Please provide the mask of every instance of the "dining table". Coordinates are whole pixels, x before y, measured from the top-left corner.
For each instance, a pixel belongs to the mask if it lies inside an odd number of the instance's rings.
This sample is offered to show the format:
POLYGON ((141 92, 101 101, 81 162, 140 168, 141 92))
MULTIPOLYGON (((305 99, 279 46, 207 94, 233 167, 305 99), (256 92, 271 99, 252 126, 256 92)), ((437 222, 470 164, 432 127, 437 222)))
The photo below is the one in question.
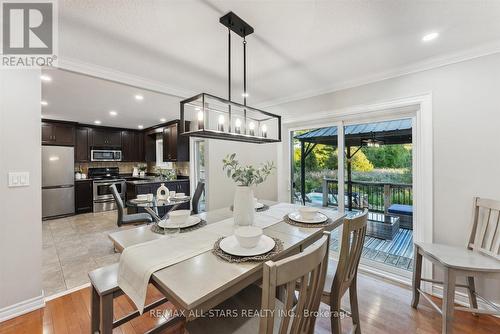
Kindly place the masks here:
MULTIPOLYGON (((154 272, 151 276, 150 281, 174 306, 187 322, 201 315, 237 293, 251 284, 262 281, 263 269, 263 262, 244 262, 236 263, 225 261, 209 250, 154 272)), ((270 237, 281 239, 283 245, 283 250, 274 256, 273 261, 281 259, 300 252, 306 247, 319 239, 325 231, 331 231, 342 225, 345 214, 329 208, 321 208, 321 212, 326 212, 331 221, 328 226, 316 227, 302 227, 289 224, 284 219, 264 229, 264 234, 270 237)), ((165 235, 153 232, 150 226, 145 225, 108 234, 117 252, 121 252, 127 247, 166 237, 165 235)), ((227 207, 197 214, 208 225, 220 222, 232 217, 234 213, 227 207)), ((280 203, 269 201, 262 201, 271 208, 280 203)))
POLYGON ((177 209, 181 204, 189 203, 191 198, 189 196, 177 197, 171 197, 164 199, 160 199, 156 196, 153 196, 151 200, 145 199, 147 200, 131 199, 126 202, 127 207, 142 208, 151 215, 153 219, 157 222, 168 219, 169 213, 170 212, 177 209), (161 217, 158 208, 166 208, 165 212, 161 217))

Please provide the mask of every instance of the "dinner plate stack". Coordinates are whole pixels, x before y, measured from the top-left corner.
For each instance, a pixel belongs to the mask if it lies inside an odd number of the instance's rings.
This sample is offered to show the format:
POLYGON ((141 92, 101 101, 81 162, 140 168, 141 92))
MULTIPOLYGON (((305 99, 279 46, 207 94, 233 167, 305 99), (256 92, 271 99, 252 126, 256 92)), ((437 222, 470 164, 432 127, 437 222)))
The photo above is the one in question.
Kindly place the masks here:
POLYGON ((324 214, 320 212, 318 212, 311 218, 307 218, 303 217, 299 211, 296 211, 288 214, 288 218, 293 221, 300 223, 309 224, 318 224, 326 222, 329 218, 324 214))

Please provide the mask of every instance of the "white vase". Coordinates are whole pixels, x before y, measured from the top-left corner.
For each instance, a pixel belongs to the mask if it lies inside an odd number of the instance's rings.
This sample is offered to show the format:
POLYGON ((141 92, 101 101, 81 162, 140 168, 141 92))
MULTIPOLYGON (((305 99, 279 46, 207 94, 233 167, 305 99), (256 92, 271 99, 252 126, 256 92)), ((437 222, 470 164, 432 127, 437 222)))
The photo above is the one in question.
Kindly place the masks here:
POLYGON ((233 211, 234 221, 235 225, 243 226, 252 225, 254 221, 254 217, 255 213, 254 208, 254 197, 253 188, 248 186, 237 186, 234 197, 233 211))
POLYGON ((157 200, 168 200, 170 194, 169 190, 165 185, 164 183, 161 183, 160 187, 157 190, 157 200))

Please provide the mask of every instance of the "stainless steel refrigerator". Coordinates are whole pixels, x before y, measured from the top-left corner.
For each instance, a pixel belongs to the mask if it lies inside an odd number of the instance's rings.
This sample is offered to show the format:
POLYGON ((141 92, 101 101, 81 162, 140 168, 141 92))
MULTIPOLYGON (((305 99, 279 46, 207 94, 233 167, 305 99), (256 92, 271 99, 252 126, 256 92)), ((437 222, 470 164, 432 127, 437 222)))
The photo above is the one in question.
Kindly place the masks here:
POLYGON ((42 217, 45 218, 74 214, 75 207, 74 200, 74 147, 52 146, 42 146, 42 217))

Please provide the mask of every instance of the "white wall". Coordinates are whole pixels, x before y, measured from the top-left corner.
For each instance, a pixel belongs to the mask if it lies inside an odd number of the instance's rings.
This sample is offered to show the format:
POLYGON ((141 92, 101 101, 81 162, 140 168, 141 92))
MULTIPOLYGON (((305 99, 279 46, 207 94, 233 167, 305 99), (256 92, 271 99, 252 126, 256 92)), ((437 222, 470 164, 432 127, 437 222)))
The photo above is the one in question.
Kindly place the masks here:
MULTIPOLYGON (((222 169, 222 161, 228 154, 237 153, 237 159, 243 164, 251 164, 256 166, 267 161, 272 161, 277 164, 277 143, 265 144, 257 144, 209 139, 207 143, 206 161, 208 209, 211 210, 230 206, 233 202, 234 196, 235 184, 231 179, 227 178, 226 174, 222 169)), ((255 188, 255 196, 260 199, 277 200, 277 174, 275 169, 265 182, 255 188)))
POLYGON ((42 237, 41 216, 41 142, 40 105, 41 95, 40 70, 0 70, 0 209, 1 214, 0 221, 0 321, 18 311, 25 311, 29 308, 43 305, 41 278, 42 237), (30 183, 29 187, 13 188, 7 188, 8 171, 21 171, 30 173, 30 183))
MULTIPOLYGON (((294 117, 306 114, 311 120, 319 115, 333 115, 340 110, 358 105, 373 104, 379 102, 431 92, 433 97, 434 181, 434 241, 452 245, 465 246, 469 231, 472 213, 472 197, 477 196, 491 198, 500 200, 500 156, 498 147, 500 130, 500 95, 498 91, 500 84, 500 54, 495 54, 435 69, 404 76, 319 96, 277 106, 267 109, 283 112, 294 117)), ((480 282, 478 290, 500 302, 500 292, 497 281, 480 282)), ((288 200, 287 182, 289 166, 282 166, 279 174, 280 200, 288 200)), ((288 159, 288 142, 284 141, 281 148, 280 161, 288 159)))

